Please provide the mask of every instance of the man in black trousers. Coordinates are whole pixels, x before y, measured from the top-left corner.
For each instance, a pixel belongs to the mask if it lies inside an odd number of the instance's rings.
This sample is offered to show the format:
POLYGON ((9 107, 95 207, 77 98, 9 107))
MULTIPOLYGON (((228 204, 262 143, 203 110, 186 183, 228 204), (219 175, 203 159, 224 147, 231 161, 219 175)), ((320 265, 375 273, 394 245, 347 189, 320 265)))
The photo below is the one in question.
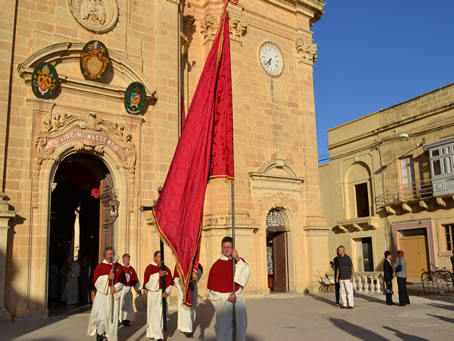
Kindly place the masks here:
POLYGON ((335 294, 336 302, 335 307, 340 307, 340 283, 336 282, 337 274, 337 273, 339 270, 339 265, 338 260, 339 252, 337 248, 336 253, 337 254, 336 256, 330 263, 331 268, 334 270, 335 290, 335 294))
POLYGON ((389 305, 395 305, 392 301, 392 288, 393 270, 391 262, 391 252, 386 250, 384 254, 385 258, 383 267, 384 271, 384 280, 386 287, 385 286, 386 298, 386 304, 389 305))

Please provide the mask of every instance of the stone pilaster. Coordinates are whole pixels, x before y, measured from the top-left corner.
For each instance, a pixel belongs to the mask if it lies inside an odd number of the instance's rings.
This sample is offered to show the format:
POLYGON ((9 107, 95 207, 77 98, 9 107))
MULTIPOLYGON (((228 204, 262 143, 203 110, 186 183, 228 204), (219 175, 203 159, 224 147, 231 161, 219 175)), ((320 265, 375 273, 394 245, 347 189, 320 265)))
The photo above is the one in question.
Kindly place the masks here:
POLYGON ((5 308, 4 304, 5 292, 5 282, 7 245, 8 237, 9 220, 15 217, 15 210, 10 210, 8 204, 6 195, 2 192, 0 192, 0 321, 11 321, 11 316, 5 308))

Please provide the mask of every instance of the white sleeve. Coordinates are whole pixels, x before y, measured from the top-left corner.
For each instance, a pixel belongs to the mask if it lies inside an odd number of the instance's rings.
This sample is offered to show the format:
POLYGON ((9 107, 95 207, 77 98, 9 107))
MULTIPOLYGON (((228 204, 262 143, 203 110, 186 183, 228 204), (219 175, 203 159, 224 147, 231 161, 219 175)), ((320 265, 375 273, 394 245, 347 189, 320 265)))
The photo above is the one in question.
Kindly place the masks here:
POLYGON ((217 313, 223 312, 222 311, 224 306, 228 299, 230 295, 230 293, 222 293, 210 290, 210 294, 209 299, 212 303, 217 313))
POLYGON ((246 286, 250 276, 250 269, 247 263, 240 259, 237 263, 236 266, 235 271, 234 282, 244 288, 246 286))
POLYGON ((107 295, 109 286, 108 285, 108 275, 101 275, 103 276, 99 276, 97 280, 96 279, 95 287, 98 293, 105 295, 107 295))
POLYGON ((168 296, 170 296, 173 286, 171 285, 169 285, 166 289, 165 291, 167 292, 168 296))
POLYGON ((150 291, 155 292, 160 290, 159 287, 159 281, 160 277, 159 276, 159 272, 156 273, 150 276, 149 281, 145 284, 145 288, 150 291))

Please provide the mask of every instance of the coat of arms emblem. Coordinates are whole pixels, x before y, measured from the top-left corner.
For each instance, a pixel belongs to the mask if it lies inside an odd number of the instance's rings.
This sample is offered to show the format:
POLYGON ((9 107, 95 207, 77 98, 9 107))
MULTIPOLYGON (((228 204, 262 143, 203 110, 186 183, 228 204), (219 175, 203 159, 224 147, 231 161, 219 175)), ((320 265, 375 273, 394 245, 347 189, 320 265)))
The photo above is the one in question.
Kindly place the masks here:
POLYGON ((101 81, 106 73, 106 70, 110 62, 108 51, 106 47, 103 43, 99 41, 94 40, 87 43, 82 50, 80 58, 80 65, 81 71, 85 79, 90 80, 101 81))
POLYGON ((144 87, 142 83, 136 82, 132 82, 128 87, 126 91, 124 99, 125 107, 128 113, 133 114, 137 114, 141 113, 145 105, 146 99, 146 92, 144 87))
POLYGON ((59 85, 59 81, 57 72, 54 66, 49 63, 45 62, 37 65, 34 70, 31 83, 33 92, 36 97, 46 99, 50 99, 54 96, 58 89, 59 85))

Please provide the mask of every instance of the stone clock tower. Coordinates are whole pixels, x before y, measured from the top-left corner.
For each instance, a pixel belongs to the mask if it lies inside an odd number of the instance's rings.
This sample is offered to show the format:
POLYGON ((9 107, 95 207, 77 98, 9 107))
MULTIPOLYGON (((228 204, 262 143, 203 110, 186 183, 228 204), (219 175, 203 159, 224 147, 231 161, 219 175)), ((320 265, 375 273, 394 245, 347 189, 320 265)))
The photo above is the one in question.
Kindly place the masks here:
MULTIPOLYGON (((87 258, 93 263, 100 262, 103 247, 113 245, 118 254, 129 253, 140 278, 159 245, 156 229, 147 213, 139 210, 140 205, 152 205, 166 177, 185 118, 180 112, 186 113, 219 23, 224 0, 133 0, 70 0, 36 1, 5 2, 1 31, 3 74, 0 81, 0 150, 0 319, 37 317, 51 315, 61 289, 55 282, 64 282, 59 271, 73 262, 74 246, 78 238, 80 262, 87 258)), ((312 70, 318 51, 312 40, 311 26, 323 15, 324 2, 319 0, 240 0, 237 6, 229 4, 233 92, 235 168, 235 207, 237 245, 240 255, 251 265, 252 273, 245 295, 260 297, 270 292, 300 292, 319 288, 312 273, 328 271, 328 233, 321 211, 312 70)), ((219 256, 221 238, 231 233, 230 185, 220 180, 209 183, 204 210, 201 261, 206 271, 219 256)), ((207 296, 205 275, 200 285, 200 295, 207 296)), ((175 261, 167 248, 167 264, 172 269, 175 261)))

